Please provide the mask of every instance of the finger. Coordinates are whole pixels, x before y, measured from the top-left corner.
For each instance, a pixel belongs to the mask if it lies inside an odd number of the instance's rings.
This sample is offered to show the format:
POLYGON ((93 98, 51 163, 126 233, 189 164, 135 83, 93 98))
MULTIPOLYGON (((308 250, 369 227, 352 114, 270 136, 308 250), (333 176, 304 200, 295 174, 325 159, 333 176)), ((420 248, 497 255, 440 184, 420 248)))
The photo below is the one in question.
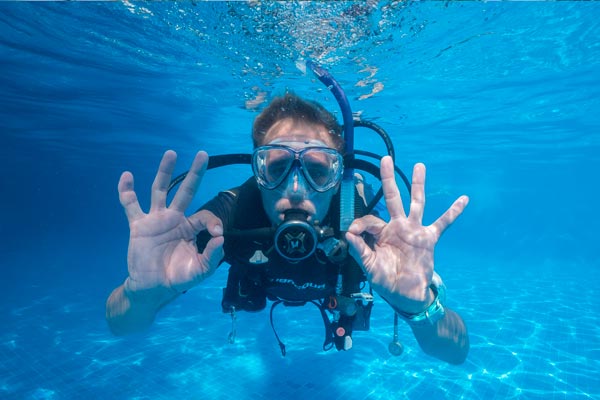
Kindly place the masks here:
POLYGON ((435 233, 438 239, 443 233, 462 213, 467 205, 469 201, 469 197, 464 195, 457 199, 447 211, 434 222, 431 226, 435 233))
POLYGON ((224 252, 223 248, 224 242, 224 238, 221 236, 209 240, 204 251, 200 256, 201 257, 201 261, 200 265, 203 266, 203 271, 201 271, 202 279, 204 279, 212 274, 216 269, 224 257, 224 252))
POLYGON ((124 172, 121 176, 118 184, 119 200, 124 209, 129 222, 130 223, 142 217, 144 214, 140 207, 134 188, 134 182, 133 175, 129 172, 124 172))
POLYGON ((425 165, 421 163, 416 163, 413 169, 413 173, 411 189, 411 198, 410 209, 408 219, 417 222, 421 225, 423 217, 425 202, 425 190, 424 192, 426 171, 425 165))
POLYGON ((214 237, 223 235, 223 225, 221 219, 214 215, 211 211, 205 210, 201 210, 188 218, 194 229, 196 235, 203 230, 207 230, 210 235, 214 237))
POLYGON ((404 211, 400 194, 395 178, 394 166, 392 158, 389 156, 382 157, 380 170, 383 192, 387 208, 391 218, 393 219, 406 216, 404 211))
POLYGON ((384 221, 377 217, 372 215, 367 215, 353 221, 351 225, 347 231, 355 235, 360 235, 365 232, 375 236, 378 236, 386 225, 385 221, 384 221))
POLYGON ((177 158, 176 152, 169 150, 164 153, 152 186, 151 195, 151 205, 150 212, 167 207, 166 206, 167 192, 175 166, 177 158))
POLYGON ((362 237, 354 234, 348 231, 345 236, 345 237, 349 245, 349 250, 350 254, 361 267, 368 276, 372 276, 371 267, 372 263, 371 261, 374 255, 372 250, 366 243, 362 237))
POLYGON ((181 185, 177 191, 170 206, 172 208, 178 211, 184 212, 192 200, 198 188, 208 163, 208 156, 206 152, 200 151, 196 155, 192 163, 192 165, 181 185))

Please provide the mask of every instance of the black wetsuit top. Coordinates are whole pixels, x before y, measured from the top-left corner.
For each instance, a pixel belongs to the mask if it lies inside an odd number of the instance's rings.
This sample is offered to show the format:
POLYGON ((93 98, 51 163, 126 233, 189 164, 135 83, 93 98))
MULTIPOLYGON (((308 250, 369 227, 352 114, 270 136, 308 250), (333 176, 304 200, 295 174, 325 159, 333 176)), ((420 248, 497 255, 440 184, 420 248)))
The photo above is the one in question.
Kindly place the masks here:
MULTIPOLYGON (((308 258, 297 263, 290 263, 274 249, 272 236, 254 238, 250 237, 229 237, 226 232, 272 227, 271 223, 263 208, 260 192, 253 177, 240 186, 220 193, 201 208, 212 212, 221 219, 225 234, 224 261, 230 264, 228 287, 224 290, 223 311, 228 312, 232 306, 249 311, 256 311, 265 307, 267 297, 272 300, 280 299, 290 302, 303 302, 314 300, 325 299, 334 294, 340 268, 343 276, 342 293, 346 295, 359 291, 361 282, 365 280, 364 275, 354 260, 349 256, 342 265, 331 263, 319 249, 308 258)), ((332 206, 322 225, 336 225, 332 221, 339 220, 339 198, 337 194, 332 201, 332 206)), ((197 236, 198 251, 203 251, 210 236, 204 231, 197 236)))

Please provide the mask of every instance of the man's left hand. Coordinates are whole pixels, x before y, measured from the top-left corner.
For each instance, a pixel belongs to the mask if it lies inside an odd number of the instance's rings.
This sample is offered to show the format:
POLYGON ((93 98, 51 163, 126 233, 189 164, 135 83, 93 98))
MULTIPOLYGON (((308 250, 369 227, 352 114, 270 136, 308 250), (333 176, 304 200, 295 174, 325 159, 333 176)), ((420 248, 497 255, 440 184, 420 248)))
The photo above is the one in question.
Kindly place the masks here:
POLYGON ((374 216, 369 215, 356 219, 349 228, 346 237, 350 245, 350 253, 363 269, 374 290, 399 310, 412 314, 425 310, 433 300, 433 294, 429 288, 434 272, 434 248, 443 232, 448 228, 463 211, 470 199, 466 196, 461 196, 431 225, 424 227, 422 223, 425 201, 425 166, 419 163, 415 165, 413 171, 411 197, 409 215, 405 214, 399 190, 395 180, 394 166, 391 157, 387 156, 381 160, 381 175, 384 198, 391 219, 388 223, 374 216), (375 243, 370 248, 361 235, 365 233, 372 235, 375 243))

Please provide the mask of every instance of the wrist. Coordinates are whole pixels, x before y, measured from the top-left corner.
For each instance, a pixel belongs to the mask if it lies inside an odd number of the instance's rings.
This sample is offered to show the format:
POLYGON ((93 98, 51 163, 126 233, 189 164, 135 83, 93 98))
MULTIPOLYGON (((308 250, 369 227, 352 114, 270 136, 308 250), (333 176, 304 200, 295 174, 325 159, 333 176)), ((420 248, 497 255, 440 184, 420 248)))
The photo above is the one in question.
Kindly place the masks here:
POLYGON ((445 298, 445 286, 442 284, 438 286, 432 283, 428 288, 428 301, 424 304, 430 304, 419 312, 408 312, 405 310, 401 310, 392 304, 390 302, 390 305, 398 315, 398 316, 406 321, 410 326, 428 325, 432 325, 434 324, 445 316, 445 310, 444 306, 445 298))

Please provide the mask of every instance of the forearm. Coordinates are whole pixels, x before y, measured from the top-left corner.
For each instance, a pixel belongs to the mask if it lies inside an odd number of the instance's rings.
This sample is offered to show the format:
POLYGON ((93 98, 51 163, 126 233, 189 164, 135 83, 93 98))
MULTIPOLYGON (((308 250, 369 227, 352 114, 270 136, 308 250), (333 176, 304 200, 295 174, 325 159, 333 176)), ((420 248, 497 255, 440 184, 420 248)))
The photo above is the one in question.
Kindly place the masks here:
POLYGON ((444 317, 433 324, 410 325, 413 333, 420 346, 425 353, 452 364, 460 364, 464 362, 467 356, 469 349, 469 339, 467 329, 465 323, 457 313, 446 307, 444 317))
POLYGON ((160 289, 153 293, 140 294, 133 296, 124 289, 124 285, 120 285, 110 295, 106 303, 106 317, 110 330, 116 335, 123 335, 144 330, 152 324, 158 310, 178 296, 171 293, 160 293, 160 289))

